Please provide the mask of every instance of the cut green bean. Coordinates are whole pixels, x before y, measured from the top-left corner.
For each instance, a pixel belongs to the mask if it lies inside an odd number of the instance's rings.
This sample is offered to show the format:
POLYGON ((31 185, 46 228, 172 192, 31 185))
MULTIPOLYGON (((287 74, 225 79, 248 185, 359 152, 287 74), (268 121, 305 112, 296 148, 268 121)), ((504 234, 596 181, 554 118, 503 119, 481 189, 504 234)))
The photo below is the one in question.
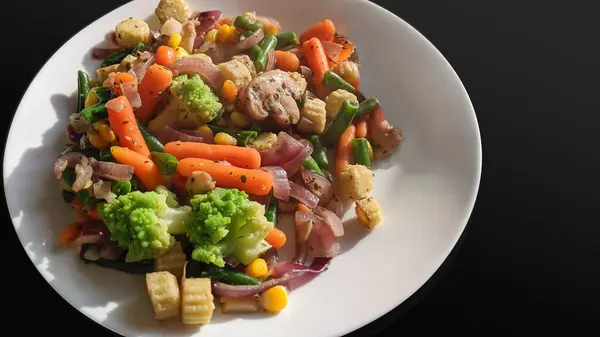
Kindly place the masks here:
POLYGON ((108 117, 107 108, 106 110, 105 103, 98 103, 96 104, 91 106, 83 109, 80 113, 83 118, 90 124, 108 117))
POLYGON ((370 98, 361 102, 354 118, 358 118, 363 116, 368 115, 380 108, 380 102, 375 98, 370 98))
POLYGON ((112 94, 110 88, 102 87, 96 87, 89 90, 92 92, 96 95, 100 103, 104 103, 108 101, 112 98, 112 94))
POLYGON ((277 38, 272 34, 267 34, 260 44, 260 52, 256 56, 255 61, 254 59, 255 66, 258 72, 265 70, 268 60, 268 54, 270 50, 274 49, 277 43, 277 38))
POLYGON ((313 135, 308 138, 312 144, 314 149, 311 156, 319 166, 320 168, 325 170, 328 169, 329 165, 327 154, 327 150, 322 144, 318 135, 313 135))
POLYGON ((113 181, 111 185, 111 191, 118 196, 127 194, 127 193, 131 192, 132 188, 131 182, 129 181, 113 181))
POLYGON ((80 70, 81 71, 78 71, 78 106, 77 110, 78 112, 82 110, 83 109, 85 105, 85 101, 89 93, 91 85, 90 80, 90 78, 88 74, 80 70))
POLYGON ((369 151, 369 143, 367 139, 363 138, 356 138, 351 141, 353 157, 355 164, 363 165, 370 169, 371 163, 369 151))
POLYGON ((215 267, 210 267, 207 271, 203 273, 206 277, 213 279, 211 280, 219 281, 231 284, 240 285, 258 285, 262 282, 257 279, 240 272, 228 269, 215 267))
POLYGON ((242 29, 246 31, 256 32, 258 29, 262 29, 264 27, 263 23, 256 19, 254 23, 251 23, 247 17, 242 15, 241 16, 237 16, 233 23, 235 27, 242 29))
POLYGON ((277 198, 273 197, 272 196, 265 214, 266 220, 274 224, 275 227, 277 227, 277 214, 278 202, 277 198))
POLYGON ((138 121, 137 122, 138 126, 147 145, 150 151, 162 152, 164 150, 164 146, 160 140, 158 138, 151 134, 149 130, 143 125, 138 121))
POLYGON ((280 50, 299 43, 298 37, 297 36, 295 32, 282 32, 277 35, 277 44, 276 49, 280 50))
POLYGON ((328 89, 334 91, 340 89, 345 90, 354 94, 356 94, 356 90, 351 84, 346 81, 340 76, 330 70, 325 72, 323 79, 323 85, 328 89))
POLYGON ((132 49, 127 49, 115 52, 110 55, 101 63, 101 67, 104 67, 120 63, 126 56, 131 54, 135 56, 144 45, 142 42, 138 42, 138 44, 132 49))
POLYGON ((324 173, 316 162, 313 157, 308 157, 304 162, 303 164, 304 168, 309 170, 313 171, 322 176, 324 176, 324 173))
POLYGON ((152 151, 151 155, 154 162, 162 173, 167 176, 171 176, 175 173, 178 162, 177 158, 168 153, 152 151))
POLYGON ((334 144, 341 136, 344 131, 348 128, 352 121, 354 117, 359 106, 358 102, 350 99, 345 99, 340 109, 331 123, 321 136, 320 140, 323 145, 328 147, 334 144))

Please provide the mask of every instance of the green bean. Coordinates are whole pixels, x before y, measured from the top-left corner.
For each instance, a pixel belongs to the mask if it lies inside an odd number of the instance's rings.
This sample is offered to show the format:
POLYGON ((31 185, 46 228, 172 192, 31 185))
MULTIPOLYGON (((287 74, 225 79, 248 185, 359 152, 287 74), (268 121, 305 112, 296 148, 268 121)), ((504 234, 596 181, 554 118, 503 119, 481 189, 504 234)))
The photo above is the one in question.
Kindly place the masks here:
POLYGON ((357 118, 370 114, 380 108, 380 102, 375 98, 370 98, 361 102, 355 116, 355 118, 357 118))
POLYGON ((342 134, 348 127, 351 123, 354 117, 359 106, 358 102, 350 99, 345 99, 340 109, 329 126, 320 137, 320 140, 323 145, 328 147, 332 145, 340 138, 342 134))
POLYGON ((152 151, 151 153, 153 161, 157 165, 159 169, 164 175, 169 176, 173 175, 176 171, 177 163, 178 165, 178 160, 173 156, 167 153, 161 152, 152 151))
POLYGON ((96 104, 91 106, 83 109, 80 113, 83 118, 89 123, 93 123, 97 121, 108 117, 108 114, 105 105, 105 103, 98 103, 96 104))
POLYGON ((351 84, 346 81, 340 76, 330 70, 324 73, 323 81, 323 85, 328 89, 334 91, 340 89, 345 90, 354 94, 356 94, 356 90, 351 84))
POLYGON ((257 136, 258 136, 258 132, 253 130, 236 131, 214 125, 207 124, 207 125, 215 135, 221 132, 226 133, 230 135, 235 138, 237 142, 237 146, 243 146, 241 147, 247 146, 252 143, 257 136))
POLYGON ((138 42, 135 47, 131 50, 130 54, 134 56, 137 56, 137 53, 144 47, 144 43, 140 42, 138 42))
POLYGON ((257 20, 253 23, 250 22, 248 18, 242 15, 235 18, 234 23, 233 23, 235 27, 242 29, 246 31, 256 32, 258 29, 262 29, 264 27, 263 23, 257 20))
POLYGON ((320 167, 319 166, 313 158, 314 157, 308 157, 304 162, 303 164, 304 168, 309 170, 313 171, 322 176, 324 176, 324 174, 320 167))
POLYGON ((274 49, 277 43, 277 38, 272 34, 267 34, 260 44, 260 52, 256 56, 255 61, 254 59, 255 66, 258 72, 265 70, 268 60, 268 54, 271 49, 274 49))
POLYGON ((100 103, 104 103, 111 99, 112 98, 112 94, 110 88, 102 87, 96 87, 89 90, 94 93, 97 97, 100 103))
POLYGON ((111 191, 118 196, 127 194, 132 191, 132 186, 130 181, 113 181, 111 185, 111 191))
POLYGON ((82 110, 83 109, 85 105, 85 101, 89 93, 91 85, 90 80, 90 78, 88 74, 80 70, 79 72, 78 70, 78 101, 77 110, 78 112, 82 110))
POLYGON ((271 197, 268 207, 265 213, 266 220, 274 224, 275 227, 277 227, 277 215, 278 201, 275 197, 271 197))
POLYGON ((313 145, 314 149, 311 156, 319 166, 322 169, 328 169, 329 165, 327 154, 327 150, 322 144, 318 135, 313 135, 308 138, 313 145))
POLYGON ((369 149, 369 144, 367 139, 363 138, 356 138, 351 141, 353 157, 355 164, 363 165, 370 169, 371 163, 369 149))
POLYGON ((276 49, 283 49, 288 47, 299 43, 298 37, 297 36, 295 32, 282 32, 277 35, 277 44, 276 49))
POLYGON ((258 285, 262 282, 255 278, 249 276, 243 273, 228 269, 215 267, 211 267, 203 274, 213 280, 239 285, 258 285))
POLYGON ((114 161, 114 159, 111 152, 110 153, 110 149, 102 149, 104 150, 100 150, 98 154, 98 159, 101 161, 114 161))
POLYGON ((151 134, 149 130, 142 124, 138 121, 137 122, 138 126, 147 145, 151 152, 152 151, 161 152, 164 150, 164 146, 160 140, 158 138, 151 134))
POLYGON ((138 44, 132 49, 128 49, 122 50, 115 52, 110 55, 101 63, 101 67, 104 67, 119 63, 128 55, 130 55, 130 54, 135 56, 144 45, 142 42, 138 42, 138 44))
POLYGON ((250 48, 250 53, 249 53, 252 60, 256 60, 258 55, 261 53, 261 48, 258 46, 260 45, 255 45, 250 48))
POLYGON ((246 38, 252 35, 253 33, 254 35, 254 32, 247 30, 243 30, 241 34, 244 38, 246 38))

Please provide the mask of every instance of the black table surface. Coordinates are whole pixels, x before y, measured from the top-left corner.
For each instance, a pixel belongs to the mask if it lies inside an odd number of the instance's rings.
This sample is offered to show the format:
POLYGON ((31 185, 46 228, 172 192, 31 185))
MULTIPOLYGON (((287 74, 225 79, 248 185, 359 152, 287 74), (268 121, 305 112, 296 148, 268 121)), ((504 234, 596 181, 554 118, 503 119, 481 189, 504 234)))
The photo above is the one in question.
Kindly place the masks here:
MULTIPOLYGON (((490 335, 499 332, 532 332, 542 334, 591 335, 600 314, 596 304, 600 300, 598 282, 599 233, 598 199, 593 192, 598 186, 599 157, 597 132, 599 128, 598 81, 597 27, 593 11, 575 3, 545 1, 539 4, 529 1, 515 3, 469 0, 409 0, 405 1, 374 1, 401 17, 425 35, 444 55, 456 70, 470 94, 480 125, 484 150, 483 174, 477 202, 466 231, 455 249, 439 271, 410 299, 387 315, 350 335, 356 336, 404 334, 421 335, 437 331, 470 335, 490 335)), ((39 69, 66 40, 97 18, 126 2, 117 0, 87 1, 66 0, 62 1, 16 1, 3 4, 1 25, 5 36, 2 49, 3 112, 0 116, 2 137, 6 136, 12 116, 23 93, 39 69)), ((14 316, 5 316, 5 326, 24 327, 17 319, 24 319, 30 332, 66 334, 111 335, 108 331, 81 315, 50 288, 32 265, 16 236, 4 203, 2 246, 6 266, 4 294, 15 293, 17 299, 2 302, 14 316)))

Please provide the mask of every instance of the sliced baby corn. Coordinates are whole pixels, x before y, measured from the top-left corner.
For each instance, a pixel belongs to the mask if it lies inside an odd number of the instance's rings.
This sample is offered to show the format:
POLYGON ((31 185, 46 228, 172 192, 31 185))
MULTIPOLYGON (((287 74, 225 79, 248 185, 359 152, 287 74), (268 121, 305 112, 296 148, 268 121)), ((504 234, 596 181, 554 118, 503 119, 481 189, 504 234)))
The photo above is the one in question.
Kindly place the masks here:
POLYGON ((181 304, 182 324, 204 324, 209 323, 212 317, 215 307, 213 302, 214 298, 212 294, 211 283, 210 278, 184 278, 182 280, 182 300, 181 304))
POLYGON ((155 259, 155 271, 167 271, 171 273, 176 276, 177 280, 180 280, 182 276, 184 266, 186 262, 186 256, 184 253, 180 242, 176 241, 172 248, 164 254, 160 256, 155 259))
POLYGON ((178 282, 176 276, 169 272, 165 271, 160 271, 146 274, 146 282, 147 288, 153 307, 155 314, 155 319, 160 320, 176 316, 179 314, 181 306, 181 300, 178 282))

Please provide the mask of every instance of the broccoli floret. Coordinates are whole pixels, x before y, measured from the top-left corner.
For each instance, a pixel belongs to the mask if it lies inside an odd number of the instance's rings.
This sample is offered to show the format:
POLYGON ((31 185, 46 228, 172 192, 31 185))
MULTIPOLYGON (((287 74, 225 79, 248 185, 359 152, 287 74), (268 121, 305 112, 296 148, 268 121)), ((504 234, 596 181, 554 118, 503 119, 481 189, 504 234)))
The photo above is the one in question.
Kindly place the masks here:
POLYGON ((235 189, 217 188, 206 194, 195 195, 190 201, 193 209, 193 219, 186 223, 187 235, 195 245, 192 255, 193 259, 201 262, 214 264, 221 267, 225 265, 224 256, 232 256, 242 263, 247 264, 272 247, 264 239, 275 226, 264 217, 265 210, 263 205, 250 200, 245 192, 235 189))
POLYGON ((153 191, 145 192, 136 191, 120 196, 99 208, 100 215, 110 231, 111 235, 111 240, 116 241, 119 246, 128 250, 125 262, 132 262, 155 258, 166 252, 175 241, 172 235, 185 234, 185 221, 191 218, 191 207, 187 206, 179 207, 174 195, 164 187, 157 188, 158 193, 153 191))
POLYGON ((222 106, 218 98, 202 80, 198 74, 188 77, 187 73, 173 78, 170 88, 171 93, 178 101, 180 109, 180 119, 186 119, 191 118, 199 122, 206 123, 212 120, 216 117, 222 106))

